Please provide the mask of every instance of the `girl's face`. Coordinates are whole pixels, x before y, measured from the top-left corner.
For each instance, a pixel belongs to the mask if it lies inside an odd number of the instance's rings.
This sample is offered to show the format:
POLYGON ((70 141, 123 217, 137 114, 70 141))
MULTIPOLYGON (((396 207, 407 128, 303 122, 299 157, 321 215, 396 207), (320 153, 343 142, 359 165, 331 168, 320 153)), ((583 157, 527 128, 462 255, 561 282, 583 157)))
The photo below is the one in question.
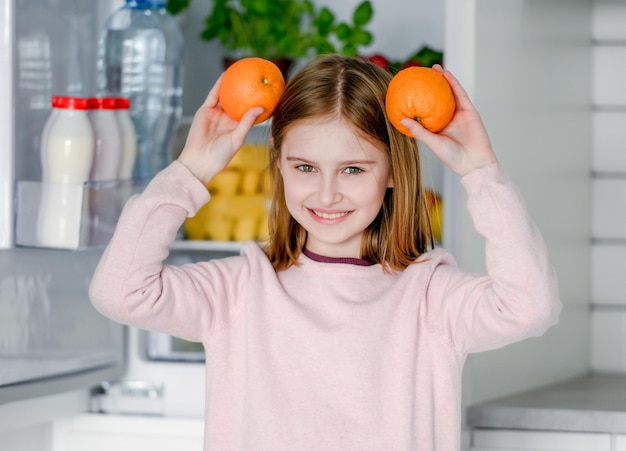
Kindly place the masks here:
POLYGON ((360 257, 361 239, 363 232, 372 222, 380 211, 387 188, 393 186, 388 159, 383 149, 357 134, 352 126, 343 121, 323 119, 311 119, 296 123, 287 132, 283 140, 280 159, 278 163, 283 180, 287 207, 295 220, 308 232, 306 246, 311 252, 330 257, 360 257))

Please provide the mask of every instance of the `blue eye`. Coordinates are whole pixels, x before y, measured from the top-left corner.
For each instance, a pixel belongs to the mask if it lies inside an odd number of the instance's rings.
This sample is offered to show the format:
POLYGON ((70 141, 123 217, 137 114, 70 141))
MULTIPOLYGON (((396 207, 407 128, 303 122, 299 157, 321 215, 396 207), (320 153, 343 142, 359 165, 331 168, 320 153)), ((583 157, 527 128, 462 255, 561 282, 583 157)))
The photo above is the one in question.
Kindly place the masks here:
POLYGON ((315 168, 311 165, 305 164, 300 165, 296 166, 296 170, 297 169, 303 172, 314 172, 315 170, 315 168))
POLYGON ((346 167, 343 172, 347 174, 358 174, 363 172, 363 170, 357 167, 346 167))

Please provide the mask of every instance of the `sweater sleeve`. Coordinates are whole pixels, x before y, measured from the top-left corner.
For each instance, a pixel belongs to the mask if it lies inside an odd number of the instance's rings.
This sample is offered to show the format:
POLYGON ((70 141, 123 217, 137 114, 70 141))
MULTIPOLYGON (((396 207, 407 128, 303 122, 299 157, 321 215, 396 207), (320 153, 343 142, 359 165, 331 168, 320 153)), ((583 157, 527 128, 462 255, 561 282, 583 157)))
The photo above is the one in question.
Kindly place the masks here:
POLYGON ((180 162, 176 161, 155 176, 142 193, 129 199, 119 219, 114 235, 104 252, 92 278, 89 291, 91 301, 98 311, 117 321, 145 329, 160 331, 192 341, 202 341, 217 317, 225 317, 221 312, 215 312, 216 306, 224 309, 224 300, 237 297, 228 290, 233 290, 232 278, 241 270, 241 257, 180 266, 163 265, 169 253, 169 246, 186 217, 192 217, 209 199, 209 193, 199 180, 180 162))
POLYGON ((467 206, 477 231, 485 238, 487 275, 469 274, 450 264, 441 264, 435 268, 429 284, 427 299, 429 324, 453 347, 464 353, 482 351, 497 348, 528 337, 540 335, 557 322, 561 309, 556 274, 549 261, 548 251, 538 230, 529 217, 522 199, 516 188, 510 183, 500 165, 496 163, 470 172, 461 181, 468 194, 467 206))

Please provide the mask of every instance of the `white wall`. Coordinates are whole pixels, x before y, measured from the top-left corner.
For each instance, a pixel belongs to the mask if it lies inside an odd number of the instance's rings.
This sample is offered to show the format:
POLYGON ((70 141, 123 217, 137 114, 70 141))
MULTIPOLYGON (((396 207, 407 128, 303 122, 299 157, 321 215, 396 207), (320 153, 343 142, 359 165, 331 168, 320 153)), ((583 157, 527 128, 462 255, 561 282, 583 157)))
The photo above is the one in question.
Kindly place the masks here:
MULTIPOLYGON (((532 218, 538 225, 547 243, 552 263, 557 271, 564 309, 558 325, 550 329, 543 337, 528 339, 499 350, 472 355, 466 367, 464 392, 467 402, 473 403, 551 383, 588 372, 589 363, 589 299, 590 247, 589 242, 591 114, 589 110, 591 78, 590 0, 556 0, 548 2, 529 0, 449 0, 446 48, 448 67, 459 76, 482 115, 496 153, 513 182, 519 187, 532 218)), ((456 253, 458 263, 466 269, 482 271, 484 267, 484 242, 476 233, 465 211, 463 190, 457 189, 456 196, 448 198, 450 209, 446 209, 446 221, 457 233, 445 233, 456 240, 445 245, 456 253)))
POLYGON ((595 0, 592 28, 594 42, 593 51, 593 151, 592 166, 594 173, 592 188, 592 239, 592 340, 591 367, 597 371, 626 372, 626 82, 626 3, 615 0, 595 0))

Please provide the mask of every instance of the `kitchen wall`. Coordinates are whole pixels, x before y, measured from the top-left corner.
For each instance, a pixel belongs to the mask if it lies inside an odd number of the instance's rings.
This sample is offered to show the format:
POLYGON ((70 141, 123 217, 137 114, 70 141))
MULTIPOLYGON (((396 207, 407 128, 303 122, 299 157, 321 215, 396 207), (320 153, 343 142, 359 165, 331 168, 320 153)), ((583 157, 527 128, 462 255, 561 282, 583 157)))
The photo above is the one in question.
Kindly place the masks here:
POLYGON ((593 108, 592 193, 592 305, 591 324, 592 332, 591 355, 591 368, 597 371, 626 372, 626 26, 626 3, 618 0, 596 0, 594 4, 592 30, 594 42, 593 49, 593 108))

